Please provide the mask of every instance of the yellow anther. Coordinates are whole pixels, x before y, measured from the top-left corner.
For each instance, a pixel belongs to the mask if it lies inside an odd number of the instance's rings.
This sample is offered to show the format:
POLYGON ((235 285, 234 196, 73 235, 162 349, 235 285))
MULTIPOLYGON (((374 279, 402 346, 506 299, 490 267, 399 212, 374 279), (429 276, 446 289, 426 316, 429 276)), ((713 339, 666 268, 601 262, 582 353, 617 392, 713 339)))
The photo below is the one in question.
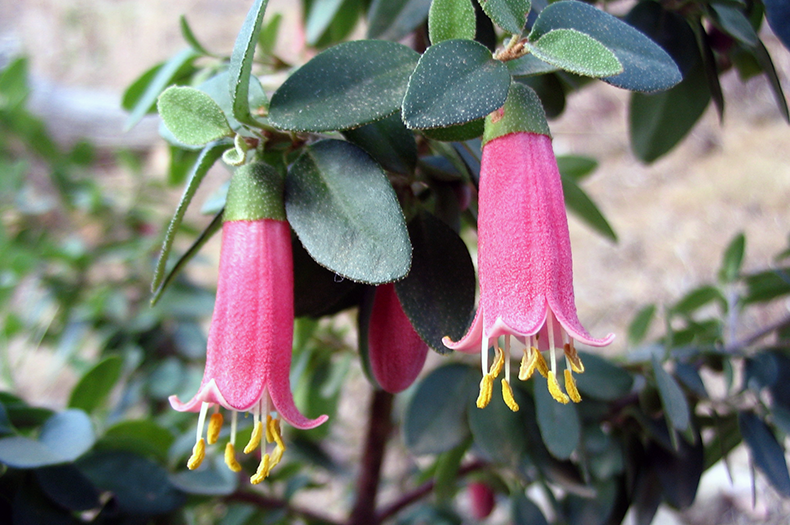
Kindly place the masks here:
POLYGON ((532 347, 532 350, 536 356, 537 368, 538 371, 543 377, 548 379, 549 368, 545 360, 540 352, 537 347, 532 347))
POLYGON ((211 445, 217 442, 221 429, 223 422, 223 417, 220 412, 216 412, 211 415, 208 426, 207 437, 207 443, 211 445))
POLYGON ((267 439, 270 442, 275 442, 278 448, 280 448, 284 451, 286 447, 285 446, 282 438, 279 419, 270 417, 267 422, 267 439), (271 440, 268 439, 271 435, 271 440))
POLYGON ((285 451, 286 450, 278 445, 273 452, 271 458, 270 466, 270 470, 274 468, 281 460, 285 451))
POLYGON ((576 350, 572 343, 566 343, 563 348, 565 354, 568 359, 571 366, 573 372, 580 373, 584 373, 584 366, 581 360, 578 355, 576 350))
POLYGON ((522 358, 518 378, 523 381, 528 380, 533 374, 536 369, 543 377, 547 377, 548 371, 548 367, 542 355, 538 349, 534 347, 527 349, 526 347, 522 358))
POLYGON ((263 425, 261 421, 256 421, 250 439, 248 443, 245 447, 243 451, 248 454, 257 449, 260 444, 263 432, 263 425))
POLYGON ((517 412, 519 410, 519 406, 514 398, 512 389, 507 380, 504 378, 501 382, 502 386, 502 395, 505 403, 513 412, 517 412))
POLYGON ((481 409, 486 407, 489 404, 492 397, 493 385, 494 377, 490 374, 485 374, 481 380, 480 385, 480 392, 476 402, 476 406, 481 409))
POLYGON ((271 415, 267 414, 266 419, 266 428, 265 426, 266 434, 266 443, 270 443, 274 442, 274 438, 272 432, 272 423, 274 420, 271 415))
POLYGON ((496 348, 496 354, 495 361, 492 366, 490 370, 488 375, 492 376, 492 380, 498 376, 501 373, 504 366, 504 351, 500 348, 496 348))
POLYGON ((570 399, 565 393, 563 393, 555 376, 554 371, 549 371, 547 380, 548 382, 548 389, 553 398, 557 401, 563 404, 569 403, 570 399))
POLYGON ((269 454, 264 454, 256 472, 252 477, 251 475, 250 482, 253 484, 258 484, 268 477, 270 469, 270 458, 269 454))
POLYGON ((225 462, 229 469, 235 472, 239 472, 242 467, 238 462, 235 457, 235 446, 230 442, 226 444, 224 455, 225 462))
POLYGON ((200 466, 202 462, 205 457, 205 440, 201 437, 196 443, 192 450, 192 454, 187 463, 188 470, 195 470, 200 466))
POLYGON ((570 398, 574 403, 578 403, 581 401, 581 397, 578 391, 575 380, 572 375, 572 371, 566 368, 564 372, 565 384, 565 388, 570 398))

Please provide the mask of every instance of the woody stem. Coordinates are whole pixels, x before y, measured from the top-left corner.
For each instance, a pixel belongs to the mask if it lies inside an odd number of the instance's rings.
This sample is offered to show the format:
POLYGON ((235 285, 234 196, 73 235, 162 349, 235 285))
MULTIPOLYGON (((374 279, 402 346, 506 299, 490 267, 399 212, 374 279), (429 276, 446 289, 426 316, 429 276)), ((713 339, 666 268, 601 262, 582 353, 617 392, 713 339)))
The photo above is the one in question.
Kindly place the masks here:
POLYGON ((369 414, 369 422, 362 462, 357 484, 355 505, 349 518, 348 525, 373 525, 377 523, 376 516, 376 500, 382 464, 389 436, 392 430, 391 413, 394 396, 382 390, 376 390, 373 394, 370 405, 369 414))

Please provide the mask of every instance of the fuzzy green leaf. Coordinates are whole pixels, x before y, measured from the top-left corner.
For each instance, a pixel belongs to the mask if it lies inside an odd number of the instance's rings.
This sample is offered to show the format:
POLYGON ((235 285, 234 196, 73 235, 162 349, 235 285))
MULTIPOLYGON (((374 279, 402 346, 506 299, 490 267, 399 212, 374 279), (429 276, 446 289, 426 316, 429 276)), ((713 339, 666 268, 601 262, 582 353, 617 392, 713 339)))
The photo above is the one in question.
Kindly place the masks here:
POLYGON ((596 78, 618 75, 625 70, 615 54, 598 41, 588 35, 572 29, 556 29, 548 32, 532 43, 527 43, 527 46, 535 56, 548 63, 561 69, 577 74, 596 78))
POLYGON ((172 86, 159 95, 157 107, 165 125, 177 140, 187 145, 196 146, 200 145, 229 136, 233 133, 221 108, 211 97, 204 92, 191 87, 182 87, 172 86))
POLYGON ((476 30, 475 11, 471 0, 432 0, 428 20, 430 40, 433 45, 446 40, 457 39, 474 39, 476 30))

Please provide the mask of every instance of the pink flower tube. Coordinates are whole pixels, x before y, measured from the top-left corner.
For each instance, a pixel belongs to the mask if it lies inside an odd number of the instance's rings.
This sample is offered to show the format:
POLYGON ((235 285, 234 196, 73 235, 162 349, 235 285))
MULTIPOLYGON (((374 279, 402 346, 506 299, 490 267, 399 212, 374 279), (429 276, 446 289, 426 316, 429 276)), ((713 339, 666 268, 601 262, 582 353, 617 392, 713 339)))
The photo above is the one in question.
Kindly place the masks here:
POLYGON ((272 205, 277 199, 266 192, 277 193, 278 176, 275 171, 262 163, 240 167, 232 179, 223 227, 216 302, 209 332, 205 373, 198 393, 184 404, 175 395, 169 398, 175 410, 200 412, 195 447, 188 463, 190 469, 198 468, 205 454, 203 430, 208 409, 216 407, 209 422, 206 440, 211 444, 217 441, 223 420, 219 407, 232 411, 231 436, 225 450, 225 461, 234 472, 241 468, 235 458, 236 421, 238 412, 252 412, 254 424, 252 438, 243 451, 249 453, 257 449, 263 437, 275 446, 271 453, 264 452, 260 466, 251 481, 258 484, 280 460, 285 449, 279 426, 280 417, 296 428, 307 429, 321 425, 327 418, 308 419, 295 408, 289 380, 293 333, 293 275, 290 228, 284 217, 280 192, 280 206, 272 205), (242 204, 236 203, 233 199, 243 199, 242 204), (264 201, 250 203, 250 198, 264 201), (275 190, 268 188, 274 182, 275 190))
POLYGON ((376 380, 385 391, 395 393, 403 391, 412 384, 422 369, 427 356, 428 346, 415 331, 403 310, 395 290, 395 286, 391 283, 378 286, 376 290, 369 323, 368 346, 371 369, 376 380))
POLYGON ((478 228, 478 256, 480 299, 477 314, 467 334, 457 343, 444 338, 448 347, 465 352, 482 352, 483 379, 477 405, 482 408, 491 400, 494 379, 505 369, 502 385, 503 399, 513 411, 518 410, 510 385, 510 357, 511 335, 526 344, 518 379, 527 380, 536 369, 547 378, 550 393, 558 402, 581 401, 571 372, 583 373, 583 366, 574 346, 574 340, 597 347, 608 345, 613 340, 613 333, 602 339, 593 338, 581 324, 577 316, 574 298, 570 241, 560 176, 540 103, 535 94, 526 87, 514 84, 505 107, 487 118, 480 175, 478 228), (556 376, 558 349, 564 353, 566 363, 564 379, 566 393, 562 391, 556 376), (496 348, 496 362, 488 369, 488 347, 500 337, 504 336, 504 350, 496 348), (550 366, 546 364, 541 352, 548 350, 550 357, 550 366))

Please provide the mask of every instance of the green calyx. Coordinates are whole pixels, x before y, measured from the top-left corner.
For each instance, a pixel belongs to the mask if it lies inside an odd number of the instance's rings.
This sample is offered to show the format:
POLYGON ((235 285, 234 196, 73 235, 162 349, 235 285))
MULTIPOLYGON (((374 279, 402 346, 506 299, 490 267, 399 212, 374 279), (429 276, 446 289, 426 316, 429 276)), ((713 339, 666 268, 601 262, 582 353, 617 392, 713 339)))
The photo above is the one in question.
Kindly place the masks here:
POLYGON ((228 221, 270 219, 285 221, 286 217, 283 198, 284 192, 284 179, 273 167, 261 162, 254 162, 240 167, 233 174, 228 192, 223 220, 228 221))
POLYGON ((551 136, 544 109, 538 96, 532 88, 513 81, 510 86, 507 98, 503 107, 493 112, 486 117, 482 143, 484 144, 493 139, 515 132, 529 132, 551 136))

